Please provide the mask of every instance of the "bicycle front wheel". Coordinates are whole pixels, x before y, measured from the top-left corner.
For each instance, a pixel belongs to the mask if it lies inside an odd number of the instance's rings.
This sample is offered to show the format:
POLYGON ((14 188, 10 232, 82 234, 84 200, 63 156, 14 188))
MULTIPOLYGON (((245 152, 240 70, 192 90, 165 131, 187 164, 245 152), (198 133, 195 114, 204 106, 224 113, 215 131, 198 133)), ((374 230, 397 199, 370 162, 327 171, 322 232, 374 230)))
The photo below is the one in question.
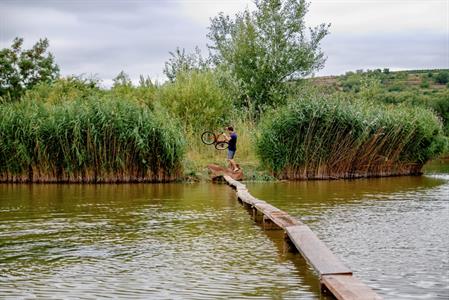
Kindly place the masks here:
POLYGON ((216 139, 216 137, 214 133, 209 131, 206 131, 202 133, 201 138, 202 142, 207 145, 211 145, 215 143, 216 139))

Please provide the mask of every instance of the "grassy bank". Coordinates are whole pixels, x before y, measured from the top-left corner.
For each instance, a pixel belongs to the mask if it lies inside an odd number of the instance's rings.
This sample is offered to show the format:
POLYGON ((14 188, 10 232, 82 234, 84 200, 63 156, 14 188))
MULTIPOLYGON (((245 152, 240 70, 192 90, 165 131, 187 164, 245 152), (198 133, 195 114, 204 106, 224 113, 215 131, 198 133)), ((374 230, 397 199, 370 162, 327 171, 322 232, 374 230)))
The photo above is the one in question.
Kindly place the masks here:
POLYGON ((174 122, 166 122, 168 116, 162 113, 157 113, 145 106, 132 101, 125 101, 120 99, 91 97, 86 99, 73 99, 56 103, 37 101, 25 101, 0 105, 0 181, 7 182, 154 182, 173 180, 182 176, 181 164, 184 148, 184 139, 174 122))
POLYGON ((279 178, 296 179, 314 179, 347 178, 419 174, 424 163, 442 153, 448 140, 443 134, 441 122, 430 110, 418 107, 381 105, 363 100, 350 100, 336 94, 330 96, 316 93, 302 96, 283 108, 273 111, 262 123, 257 141, 257 153, 262 163, 279 178))

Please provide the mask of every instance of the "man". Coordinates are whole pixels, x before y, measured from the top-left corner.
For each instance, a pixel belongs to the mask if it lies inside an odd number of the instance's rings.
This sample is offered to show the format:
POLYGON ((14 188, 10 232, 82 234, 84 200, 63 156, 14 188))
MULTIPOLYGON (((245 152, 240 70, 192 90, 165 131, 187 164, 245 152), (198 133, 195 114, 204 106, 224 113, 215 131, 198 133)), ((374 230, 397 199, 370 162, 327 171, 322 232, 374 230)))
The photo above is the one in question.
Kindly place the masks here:
POLYGON ((228 149, 227 160, 231 165, 232 168, 235 173, 239 170, 236 163, 233 158, 234 158, 236 150, 237 139, 237 135, 234 131, 233 127, 229 125, 226 129, 229 135, 225 135, 226 140, 228 143, 228 149))

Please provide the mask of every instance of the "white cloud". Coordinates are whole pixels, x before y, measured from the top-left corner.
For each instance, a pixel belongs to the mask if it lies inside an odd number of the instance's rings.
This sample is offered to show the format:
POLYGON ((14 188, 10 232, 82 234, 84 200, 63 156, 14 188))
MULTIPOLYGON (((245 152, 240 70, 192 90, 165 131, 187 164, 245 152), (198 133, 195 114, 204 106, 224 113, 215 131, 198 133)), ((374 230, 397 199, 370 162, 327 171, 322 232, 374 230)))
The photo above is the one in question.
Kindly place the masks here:
POLYGON ((418 1, 414 0, 376 0, 378 1, 366 0, 351 1, 349 0, 314 0, 311 4, 309 13, 306 18, 310 24, 315 24, 324 22, 332 24, 332 32, 357 33, 362 33, 369 34, 374 32, 377 33, 408 32, 418 30, 428 30, 433 32, 448 33, 448 0, 422 0, 418 1))
POLYGON ((243 11, 248 8, 252 9, 255 7, 254 2, 249 0, 186 0, 182 1, 175 1, 178 3, 182 13, 186 16, 197 22, 202 26, 207 27, 209 24, 211 18, 222 12, 229 15, 233 16, 238 12, 243 11))

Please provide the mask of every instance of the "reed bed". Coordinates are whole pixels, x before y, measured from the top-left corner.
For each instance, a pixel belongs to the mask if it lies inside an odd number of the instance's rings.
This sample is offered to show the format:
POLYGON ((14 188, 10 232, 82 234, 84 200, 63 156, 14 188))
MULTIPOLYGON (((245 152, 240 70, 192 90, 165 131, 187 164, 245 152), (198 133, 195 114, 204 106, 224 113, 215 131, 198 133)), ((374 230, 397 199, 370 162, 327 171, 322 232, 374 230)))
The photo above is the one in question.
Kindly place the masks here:
POLYGON ((72 100, 55 104, 38 101, 26 101, 0 105, 0 182, 9 182, 157 182, 169 181, 179 178, 182 174, 181 162, 184 154, 184 138, 175 122, 167 122, 168 116, 162 112, 154 112, 146 106, 135 102, 116 99, 89 98, 72 100))
POLYGON ((443 152, 447 144, 447 139, 443 134, 441 122, 432 112, 424 108, 400 106, 390 106, 374 104, 364 101, 351 100, 344 99, 335 94, 331 96, 320 94, 312 94, 291 102, 285 107, 273 112, 262 121, 256 143, 256 152, 261 161, 276 177, 284 179, 320 179, 369 177, 420 174, 422 166, 429 160, 443 152))

